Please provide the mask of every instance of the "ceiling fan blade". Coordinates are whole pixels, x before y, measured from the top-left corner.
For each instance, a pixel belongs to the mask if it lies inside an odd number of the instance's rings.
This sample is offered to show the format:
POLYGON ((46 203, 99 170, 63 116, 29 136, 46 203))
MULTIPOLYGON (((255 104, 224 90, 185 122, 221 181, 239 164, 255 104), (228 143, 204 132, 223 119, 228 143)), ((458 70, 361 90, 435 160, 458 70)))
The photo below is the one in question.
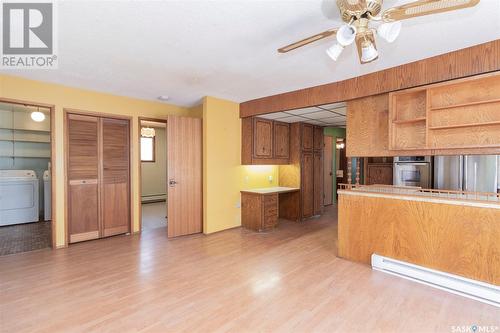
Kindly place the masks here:
POLYGON ((428 15, 472 7, 478 4, 481 0, 420 0, 408 4, 388 9, 382 14, 382 19, 387 22, 407 19, 415 17, 428 15))
POLYGON ((335 29, 331 29, 312 36, 286 46, 278 49, 279 54, 280 53, 285 53, 306 45, 336 34, 338 29, 336 27, 335 29))

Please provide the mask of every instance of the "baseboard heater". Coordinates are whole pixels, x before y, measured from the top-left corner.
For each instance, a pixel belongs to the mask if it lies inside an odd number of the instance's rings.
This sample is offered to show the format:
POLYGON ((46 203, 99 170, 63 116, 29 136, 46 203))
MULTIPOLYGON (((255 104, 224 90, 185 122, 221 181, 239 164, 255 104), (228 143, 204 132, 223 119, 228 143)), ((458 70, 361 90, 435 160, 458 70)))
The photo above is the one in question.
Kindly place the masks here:
POLYGON ((407 279, 443 290, 466 297, 492 305, 500 308, 500 286, 498 286, 439 271, 397 260, 381 256, 376 254, 372 254, 371 261, 373 269, 407 279))

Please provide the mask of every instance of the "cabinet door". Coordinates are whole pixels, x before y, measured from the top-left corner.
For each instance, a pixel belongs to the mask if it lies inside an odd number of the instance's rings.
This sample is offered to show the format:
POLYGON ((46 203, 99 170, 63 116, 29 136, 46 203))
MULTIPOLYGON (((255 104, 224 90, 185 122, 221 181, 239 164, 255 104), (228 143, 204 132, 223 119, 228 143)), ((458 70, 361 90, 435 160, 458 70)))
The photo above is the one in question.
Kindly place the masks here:
POLYGON ((302 198, 302 217, 306 218, 313 216, 314 212, 314 175, 313 177, 314 169, 314 161, 312 153, 304 153, 302 157, 302 180, 301 184, 302 198))
POLYGON ((68 228, 69 242, 72 243, 92 239, 99 238, 99 202, 98 198, 99 194, 98 181, 99 176, 98 159, 99 154, 98 125, 99 120, 97 117, 68 114, 67 119, 67 145, 68 209, 68 228))
POLYGON ((309 124, 302 124, 301 128, 302 130, 302 150, 307 151, 311 151, 313 148, 313 146, 314 126, 309 124))
POLYGON ((323 176, 323 161, 322 154, 318 152, 315 152, 313 158, 314 158, 313 165, 313 173, 314 193, 313 198, 314 196, 314 215, 319 215, 322 213, 323 203, 323 180, 322 182, 323 176))
POLYGON ((273 144, 272 140, 273 132, 273 123, 271 120, 256 118, 254 118, 253 135, 254 147, 253 145, 254 157, 259 158, 272 158, 273 156, 272 148, 273 144))
POLYGON ((316 126, 314 128, 313 142, 314 150, 319 151, 323 149, 324 144, 323 139, 324 141, 323 129, 322 127, 316 126))
POLYGON ((290 130, 289 128, 289 124, 280 122, 274 122, 274 158, 280 158, 289 159, 289 146, 290 148, 289 140, 290 142, 289 135, 290 130))
POLYGON ((102 183, 101 187, 102 217, 102 233, 104 237, 129 232, 130 220, 129 187, 129 121, 119 119, 101 118, 102 144, 102 183))
POLYGON ((367 170, 366 185, 372 185, 376 184, 381 185, 393 185, 393 169, 392 164, 382 165, 374 165, 368 164, 367 170))

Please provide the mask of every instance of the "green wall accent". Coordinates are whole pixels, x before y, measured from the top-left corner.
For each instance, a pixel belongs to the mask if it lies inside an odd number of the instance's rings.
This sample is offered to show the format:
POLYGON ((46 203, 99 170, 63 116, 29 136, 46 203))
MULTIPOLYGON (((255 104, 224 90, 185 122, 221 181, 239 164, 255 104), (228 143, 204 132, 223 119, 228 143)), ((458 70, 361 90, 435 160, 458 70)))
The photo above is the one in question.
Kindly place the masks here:
POLYGON ((346 129, 344 128, 325 127, 324 130, 324 135, 327 136, 333 137, 333 148, 332 146, 333 152, 332 151, 333 161, 333 167, 334 165, 333 171, 334 175, 333 180, 333 184, 332 188, 333 192, 332 195, 332 199, 333 203, 337 203, 336 194, 336 190, 337 186, 336 179, 336 160, 337 160, 335 144, 337 138, 346 138, 346 129))

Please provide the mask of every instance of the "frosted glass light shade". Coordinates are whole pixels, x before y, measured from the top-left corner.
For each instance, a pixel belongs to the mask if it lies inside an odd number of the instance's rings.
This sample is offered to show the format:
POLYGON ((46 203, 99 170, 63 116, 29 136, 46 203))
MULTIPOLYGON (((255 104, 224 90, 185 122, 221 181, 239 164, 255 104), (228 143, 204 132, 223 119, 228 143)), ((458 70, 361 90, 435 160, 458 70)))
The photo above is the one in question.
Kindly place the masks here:
POLYGON ((336 43, 326 50, 326 52, 331 59, 335 61, 337 61, 338 58, 342 52, 344 48, 340 44, 336 43))
POLYGON ((378 56, 378 52, 375 48, 373 44, 374 43, 368 42, 362 44, 362 52, 361 61, 364 62, 369 62, 375 60, 378 56))
POLYGON ((377 29, 377 33, 378 35, 389 43, 391 43, 395 41, 399 35, 401 30, 402 24, 399 20, 394 22, 386 23, 381 24, 377 29))
POLYGON ((353 43, 356 37, 357 30, 354 26, 346 25, 342 25, 337 32, 336 37, 339 44, 345 47, 353 43))

